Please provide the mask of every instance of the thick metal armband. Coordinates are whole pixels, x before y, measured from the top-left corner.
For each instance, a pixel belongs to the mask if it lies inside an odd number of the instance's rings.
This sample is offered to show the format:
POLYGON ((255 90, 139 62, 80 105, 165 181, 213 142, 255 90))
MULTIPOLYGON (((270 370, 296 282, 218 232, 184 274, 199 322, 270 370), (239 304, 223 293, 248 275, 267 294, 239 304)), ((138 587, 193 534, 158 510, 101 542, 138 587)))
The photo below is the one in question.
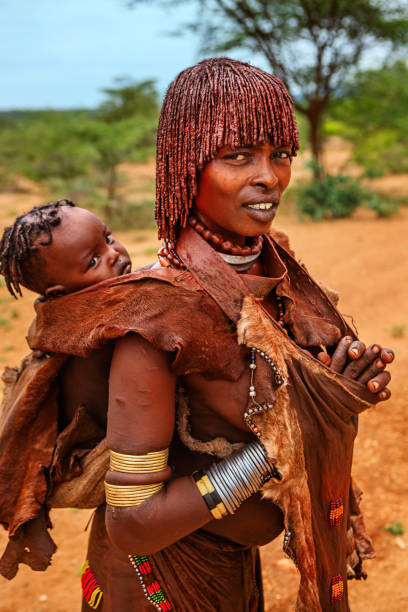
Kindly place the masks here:
POLYGON ((268 460, 261 442, 257 441, 246 445, 226 459, 211 465, 207 472, 199 471, 193 473, 193 479, 208 508, 215 519, 221 519, 230 514, 234 514, 240 504, 259 490, 262 486, 275 472, 275 468, 268 460))
MULTIPOLYGON (((123 454, 110 450, 110 471, 120 472, 130 474, 146 474, 159 472, 166 469, 168 460, 169 449, 167 448, 160 451, 152 452, 142 455, 131 455, 123 454)), ((112 506, 135 506, 141 504, 164 487, 164 482, 136 485, 116 485, 105 482, 105 488, 106 502, 112 506)))

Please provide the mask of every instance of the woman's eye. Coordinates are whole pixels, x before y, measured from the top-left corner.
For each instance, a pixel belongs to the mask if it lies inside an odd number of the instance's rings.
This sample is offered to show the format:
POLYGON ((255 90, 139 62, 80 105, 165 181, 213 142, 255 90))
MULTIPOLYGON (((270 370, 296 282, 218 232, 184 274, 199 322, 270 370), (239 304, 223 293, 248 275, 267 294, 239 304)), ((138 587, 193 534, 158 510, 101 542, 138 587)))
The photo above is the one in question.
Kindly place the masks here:
POLYGON ((233 153, 226 156, 225 155, 225 159, 235 161, 244 161, 247 157, 248 156, 244 153, 233 153))
POLYGON ((94 256, 95 257, 92 257, 89 263, 89 264, 88 268, 92 268, 96 266, 98 262, 98 257, 94 256))
POLYGON ((105 240, 106 244, 111 244, 113 242, 113 238, 112 234, 107 234, 105 240))
POLYGON ((292 156, 291 155, 288 151, 275 151, 272 155, 273 158, 284 159, 291 159, 292 156))

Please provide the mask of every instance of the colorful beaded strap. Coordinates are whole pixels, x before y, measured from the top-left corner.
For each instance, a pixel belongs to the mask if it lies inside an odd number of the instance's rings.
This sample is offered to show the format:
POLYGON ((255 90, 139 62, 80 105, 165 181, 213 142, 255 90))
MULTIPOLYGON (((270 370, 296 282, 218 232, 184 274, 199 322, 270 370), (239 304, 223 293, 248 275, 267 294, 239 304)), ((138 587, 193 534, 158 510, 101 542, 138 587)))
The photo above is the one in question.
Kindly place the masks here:
POLYGON ((144 593, 148 601, 157 609, 163 611, 172 610, 173 608, 163 592, 158 581, 154 579, 152 568, 148 558, 146 555, 139 556, 135 555, 129 555, 129 559, 138 576, 144 593), (150 579, 148 584, 145 583, 146 578, 150 579))
POLYGON ((103 593, 97 582, 95 577, 93 573, 90 568, 88 559, 86 560, 81 569, 81 584, 83 596, 85 600, 92 609, 96 609, 102 599, 103 593))

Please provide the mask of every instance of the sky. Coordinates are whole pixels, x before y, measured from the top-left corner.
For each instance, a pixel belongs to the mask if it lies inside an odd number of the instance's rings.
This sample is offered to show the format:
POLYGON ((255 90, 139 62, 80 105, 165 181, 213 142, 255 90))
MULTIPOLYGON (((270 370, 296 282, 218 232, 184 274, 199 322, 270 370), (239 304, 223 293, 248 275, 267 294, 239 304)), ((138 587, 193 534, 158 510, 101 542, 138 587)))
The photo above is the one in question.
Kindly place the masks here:
POLYGON ((182 23, 194 19, 197 10, 194 0, 166 11, 155 3, 148 1, 131 10, 126 7, 126 0, 0 0, 0 69, 1 83, 0 110, 20 108, 68 108, 97 106, 103 98, 102 88, 111 86, 115 77, 127 76, 134 80, 155 79, 162 94, 170 82, 180 70, 194 63, 199 59, 197 37, 190 33, 176 37, 166 35, 182 23))
MULTIPOLYGON (((197 16, 197 0, 186 0, 175 7, 166 10, 153 0, 146 0, 133 9, 127 8, 127 0, 0 0, 0 110, 32 108, 93 108, 101 102, 104 96, 102 88, 112 86, 116 77, 128 77, 132 80, 156 79, 160 93, 164 94, 167 86, 182 69, 200 60, 198 36, 188 31, 183 35, 169 36, 170 32, 180 29, 180 24, 194 21, 197 16)), ((263 68, 269 69, 262 55, 252 56, 247 51, 229 53, 234 57, 251 62, 263 68)), ((375 55, 371 54, 371 64, 375 55)))

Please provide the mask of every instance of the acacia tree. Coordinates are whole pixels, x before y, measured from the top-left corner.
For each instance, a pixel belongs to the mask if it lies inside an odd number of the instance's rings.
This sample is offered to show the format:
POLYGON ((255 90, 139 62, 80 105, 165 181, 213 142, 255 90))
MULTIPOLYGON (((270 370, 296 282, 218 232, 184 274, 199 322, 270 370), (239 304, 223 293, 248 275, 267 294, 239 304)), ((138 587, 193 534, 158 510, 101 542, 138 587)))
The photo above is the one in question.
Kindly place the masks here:
MULTIPOLYGON (((284 81, 294 97, 297 111, 305 116, 309 125, 310 146, 315 159, 319 160, 322 142, 322 119, 330 101, 341 85, 359 65, 364 56, 380 43, 385 53, 397 49, 408 42, 408 9, 406 0, 196 0, 199 11, 196 22, 188 26, 201 35, 203 43, 201 50, 206 53, 224 53, 244 48, 261 55, 266 59, 273 73, 284 81)), ((181 4, 183 0, 155 0, 163 5, 181 4)), ((147 0, 129 0, 129 6, 134 6, 147 0)))

